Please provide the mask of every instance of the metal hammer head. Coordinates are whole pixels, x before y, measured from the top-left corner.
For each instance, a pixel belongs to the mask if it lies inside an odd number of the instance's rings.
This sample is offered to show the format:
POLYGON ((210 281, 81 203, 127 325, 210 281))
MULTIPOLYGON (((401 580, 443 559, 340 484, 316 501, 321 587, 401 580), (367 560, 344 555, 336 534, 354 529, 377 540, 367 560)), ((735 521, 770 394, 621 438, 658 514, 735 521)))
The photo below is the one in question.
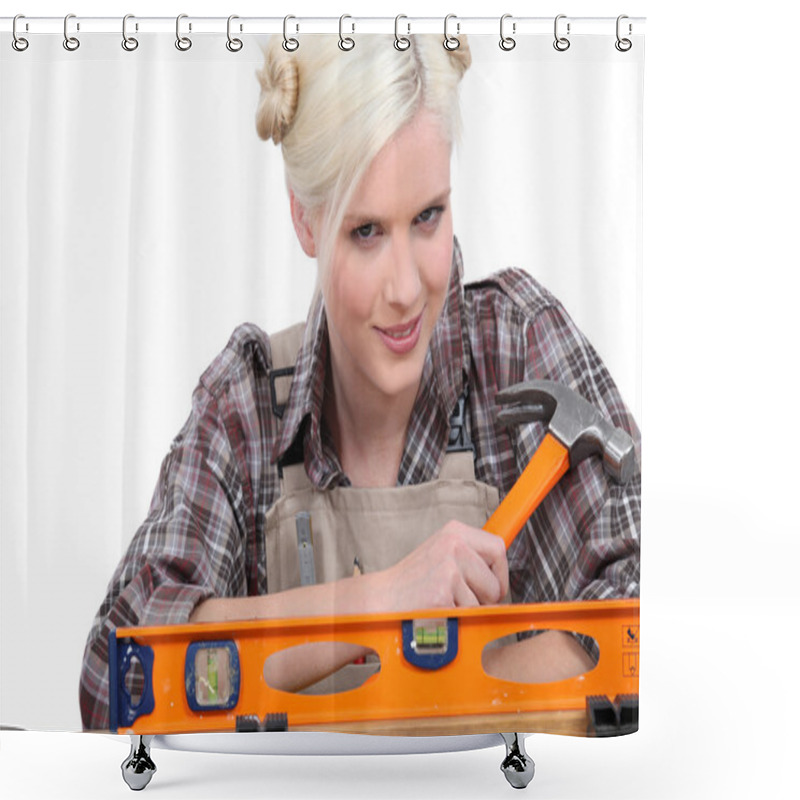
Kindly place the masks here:
POLYGON ((606 472, 618 482, 625 483, 637 474, 638 468, 633 442, 630 436, 620 428, 616 428, 589 402, 567 386, 552 381, 536 380, 514 385, 500 392, 496 399, 499 404, 508 406, 497 413, 497 421, 509 425, 527 423, 538 420, 549 421, 548 429, 569 451, 570 467, 574 466, 591 455, 601 455, 606 472))

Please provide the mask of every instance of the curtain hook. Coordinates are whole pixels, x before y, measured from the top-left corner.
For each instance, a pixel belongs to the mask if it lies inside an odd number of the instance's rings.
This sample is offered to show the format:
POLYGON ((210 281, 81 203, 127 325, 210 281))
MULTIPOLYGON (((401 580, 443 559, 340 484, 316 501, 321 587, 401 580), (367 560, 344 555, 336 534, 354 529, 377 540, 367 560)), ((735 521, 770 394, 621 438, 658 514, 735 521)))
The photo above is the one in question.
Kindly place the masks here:
MULTIPOLYGON (((620 15, 616 21, 616 39, 615 46, 618 51, 622 52, 626 52, 630 50, 632 46, 631 40, 627 38, 622 38, 620 34, 621 24, 621 20, 630 18, 626 15, 620 15)), ((628 27, 628 34, 632 34, 632 26, 629 22, 628 27)))
MULTIPOLYGON (((127 30, 127 24, 129 19, 133 19, 135 15, 127 14, 123 17, 122 26, 122 40, 121 45, 124 50, 131 52, 137 49, 139 45, 139 43, 137 39, 128 35, 127 30)), ((138 24, 136 27, 138 31, 138 24)))
MULTIPOLYGON (((345 19, 352 19, 351 15, 345 14, 339 18, 339 41, 338 45, 341 50, 345 51, 349 51, 353 49, 355 45, 354 40, 350 37, 343 37, 343 23, 345 19)), ((355 33, 355 24, 352 22, 352 32, 355 33)))
MULTIPOLYGON (((179 14, 176 20, 176 40, 175 45, 178 50, 182 51, 186 51, 190 49, 192 45, 192 40, 189 38, 181 35, 180 28, 180 23, 182 19, 188 18, 188 14, 179 14)), ((191 24, 188 29, 191 31, 191 24)))
MULTIPOLYGON (((71 18, 73 19, 77 16, 74 14, 67 14, 64 19, 64 36, 63 47, 70 52, 77 50, 80 45, 80 41, 75 37, 69 35, 68 30, 68 22, 71 18)), ((77 30, 79 30, 79 26, 78 24, 77 30)))
MULTIPOLYGON (((564 14, 560 14, 555 17, 554 26, 554 34, 555 40, 553 44, 554 48, 560 52, 563 52, 569 49, 571 42, 565 37, 560 37, 558 29, 560 20, 568 18, 564 14)), ((568 36, 570 32, 570 23, 567 21, 566 30, 568 36)))
MULTIPOLYGON (((450 19, 456 19, 457 15, 453 14, 449 14, 445 17, 444 24, 444 37, 443 46, 449 51, 457 50, 460 46, 460 40, 456 37, 451 37, 448 32, 448 24, 450 19)), ((460 33, 460 23, 456 22, 456 34, 460 33)))
POLYGON ((12 31, 12 47, 18 52, 23 52, 28 48, 29 44, 28 40, 18 35, 17 30, 17 23, 19 19, 25 19, 25 15, 18 14, 13 18, 12 31))
MULTIPOLYGON (((282 46, 285 51, 292 52, 299 48, 299 43, 298 39, 288 37, 287 33, 289 20, 295 20, 296 18, 291 15, 284 16, 283 27, 283 41, 282 46)), ((296 32, 299 31, 299 26, 296 26, 296 32)))
MULTIPOLYGON (((504 30, 505 20, 513 18, 511 14, 504 14, 500 20, 500 39, 499 46, 502 50, 507 51, 513 50, 516 45, 516 41, 511 37, 504 36, 504 30)), ((512 32, 516 34, 516 27, 515 23, 512 23, 512 32)))
POLYGON ((238 15, 232 15, 228 17, 227 24, 227 37, 226 48, 231 52, 237 52, 241 50, 243 46, 243 42, 238 38, 231 38, 231 24, 234 19, 239 19, 238 15))
MULTIPOLYGON (((406 37, 399 37, 399 23, 400 19, 407 19, 407 15, 398 15, 395 19, 395 36, 394 47, 399 51, 405 51, 410 47, 411 43, 410 39, 406 37)), ((408 22, 407 25, 408 32, 410 35, 410 25, 408 22)))

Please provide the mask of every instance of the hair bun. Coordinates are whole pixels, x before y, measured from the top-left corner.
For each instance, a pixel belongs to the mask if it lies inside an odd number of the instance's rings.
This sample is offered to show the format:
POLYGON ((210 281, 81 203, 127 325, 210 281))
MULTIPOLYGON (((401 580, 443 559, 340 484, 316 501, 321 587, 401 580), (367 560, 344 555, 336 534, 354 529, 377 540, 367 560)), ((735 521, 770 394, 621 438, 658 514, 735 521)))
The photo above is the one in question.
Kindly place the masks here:
POLYGON ((256 73, 261 87, 261 91, 256 116, 256 126, 258 134, 264 140, 272 139, 275 144, 280 143, 291 126, 297 109, 299 81, 297 64, 292 54, 285 51, 275 42, 281 38, 275 36, 266 49, 264 65, 261 70, 256 73))
POLYGON ((458 79, 460 80, 471 64, 472 59, 469 44, 466 36, 462 35, 459 39, 460 43, 458 47, 452 50, 445 48, 449 54, 454 68, 458 74, 458 79))

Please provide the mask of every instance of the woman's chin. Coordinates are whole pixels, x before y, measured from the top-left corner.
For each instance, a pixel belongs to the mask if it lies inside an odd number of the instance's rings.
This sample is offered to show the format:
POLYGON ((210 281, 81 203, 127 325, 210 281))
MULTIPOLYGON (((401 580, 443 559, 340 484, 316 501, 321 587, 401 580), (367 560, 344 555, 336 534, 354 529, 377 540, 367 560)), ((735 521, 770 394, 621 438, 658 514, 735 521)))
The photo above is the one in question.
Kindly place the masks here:
POLYGON ((372 371, 373 382, 380 394, 387 399, 398 398, 411 394, 415 397, 419 389, 424 363, 424 358, 416 358, 408 357, 403 359, 403 363, 398 363, 388 364, 384 363, 372 371))

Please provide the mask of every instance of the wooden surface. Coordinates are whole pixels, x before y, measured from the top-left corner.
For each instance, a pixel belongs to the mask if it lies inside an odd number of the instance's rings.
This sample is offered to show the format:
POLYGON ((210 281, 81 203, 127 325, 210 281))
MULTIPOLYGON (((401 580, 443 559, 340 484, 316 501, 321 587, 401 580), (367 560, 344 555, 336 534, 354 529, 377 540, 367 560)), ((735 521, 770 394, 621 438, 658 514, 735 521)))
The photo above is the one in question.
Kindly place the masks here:
POLYGON ((575 710, 513 714, 475 715, 455 717, 439 717, 386 721, 380 720, 313 726, 290 726, 289 731, 323 731, 380 735, 421 736, 460 735, 509 732, 546 733, 580 736, 585 736, 587 731, 587 712, 575 710))

